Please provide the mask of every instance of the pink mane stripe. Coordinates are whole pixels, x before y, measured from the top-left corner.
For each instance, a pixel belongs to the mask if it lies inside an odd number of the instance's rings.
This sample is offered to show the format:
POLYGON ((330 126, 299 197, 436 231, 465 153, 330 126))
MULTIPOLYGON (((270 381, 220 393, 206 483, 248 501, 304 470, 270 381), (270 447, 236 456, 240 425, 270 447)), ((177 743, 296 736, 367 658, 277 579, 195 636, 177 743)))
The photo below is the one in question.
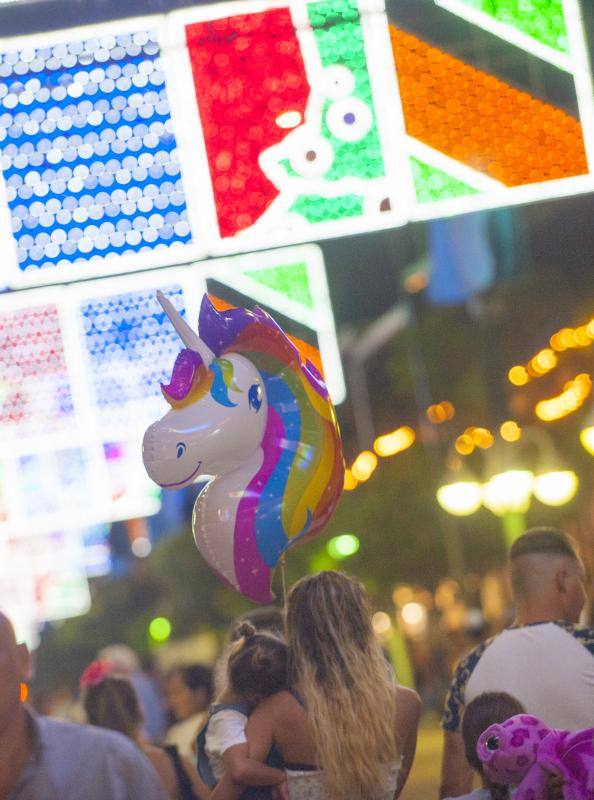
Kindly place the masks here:
POLYGON ((269 405, 266 428, 262 441, 264 457, 263 465, 247 487, 239 504, 236 518, 234 536, 234 565, 239 590, 254 602, 263 603, 271 602, 273 598, 270 588, 270 570, 261 557, 255 535, 255 519, 263 488, 274 471, 281 453, 280 449, 274 446, 274 441, 280 441, 284 438, 285 430, 281 416, 269 405))

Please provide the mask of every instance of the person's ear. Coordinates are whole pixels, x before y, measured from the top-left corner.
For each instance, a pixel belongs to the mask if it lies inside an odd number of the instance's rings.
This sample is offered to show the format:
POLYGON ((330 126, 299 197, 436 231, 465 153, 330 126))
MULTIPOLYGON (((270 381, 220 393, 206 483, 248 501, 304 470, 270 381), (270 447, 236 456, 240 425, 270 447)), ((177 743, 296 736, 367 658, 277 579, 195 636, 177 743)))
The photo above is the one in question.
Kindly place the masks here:
POLYGON ((567 594, 567 582, 569 577, 567 569, 559 569, 555 574, 555 586, 558 592, 563 595, 567 594))
POLYGON ((17 659, 19 670, 19 676, 21 681, 26 682, 32 677, 32 663, 30 654, 26 644, 22 643, 17 645, 17 659))

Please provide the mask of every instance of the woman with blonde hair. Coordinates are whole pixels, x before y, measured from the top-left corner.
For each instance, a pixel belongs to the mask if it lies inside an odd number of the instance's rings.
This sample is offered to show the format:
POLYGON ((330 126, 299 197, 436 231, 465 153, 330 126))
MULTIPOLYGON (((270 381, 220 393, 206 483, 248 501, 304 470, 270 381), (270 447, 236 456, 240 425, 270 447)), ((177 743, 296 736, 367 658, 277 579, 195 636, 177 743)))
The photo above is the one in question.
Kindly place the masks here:
MULTIPOLYGON (((281 692, 263 701, 249 717, 247 732, 250 757, 264 759, 274 744, 284 760, 289 796, 295 800, 396 800, 404 786, 414 757, 420 709, 419 697, 413 691, 397 686, 372 628, 370 603, 364 587, 356 580, 341 573, 329 571, 299 580, 287 596, 286 621, 290 691, 281 692)), ((213 796, 213 800, 228 800, 237 797, 238 787, 223 779, 213 796)))

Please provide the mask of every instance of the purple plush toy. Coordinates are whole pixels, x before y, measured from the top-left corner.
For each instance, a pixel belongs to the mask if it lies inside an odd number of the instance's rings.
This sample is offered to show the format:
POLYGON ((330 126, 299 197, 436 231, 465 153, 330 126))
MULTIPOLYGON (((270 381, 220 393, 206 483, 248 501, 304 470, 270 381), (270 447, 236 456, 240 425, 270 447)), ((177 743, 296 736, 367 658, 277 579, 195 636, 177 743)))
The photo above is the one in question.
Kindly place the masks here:
POLYGON ((482 733, 477 744, 477 754, 483 765, 485 775, 494 783, 518 787, 513 800, 549 800, 548 782, 551 775, 561 775, 564 780, 564 800, 594 800, 594 728, 574 732, 550 729, 536 717, 524 713, 512 717, 501 724, 493 724, 482 733))

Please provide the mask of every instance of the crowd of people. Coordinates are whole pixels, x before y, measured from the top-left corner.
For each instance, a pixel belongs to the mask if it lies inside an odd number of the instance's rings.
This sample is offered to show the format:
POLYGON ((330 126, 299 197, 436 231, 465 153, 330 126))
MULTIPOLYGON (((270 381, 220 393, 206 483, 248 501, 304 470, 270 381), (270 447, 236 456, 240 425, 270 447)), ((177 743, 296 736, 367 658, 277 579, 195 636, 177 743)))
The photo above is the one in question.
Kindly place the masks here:
MULTIPOLYGON (((105 651, 81 676, 81 698, 86 724, 60 721, 34 711, 22 698, 21 684, 29 678, 30 660, 26 646, 17 642, 9 619, 0 615, 0 798, 16 800, 236 800, 241 797, 276 800, 396 800, 402 792, 414 761, 421 707, 418 694, 400 684, 373 631, 370 600, 362 584, 345 574, 328 571, 300 579, 288 592, 284 609, 257 611, 235 624, 215 679, 209 668, 197 665, 176 668, 167 678, 165 695, 174 723, 157 743, 149 738, 143 686, 133 666, 105 651)), ((515 788, 513 781, 494 776, 480 756, 480 744, 487 730, 512 718, 567 731, 591 729, 584 740, 594 752, 594 629, 578 624, 586 598, 584 565, 569 539, 559 530, 541 528, 528 531, 511 546, 509 565, 516 616, 515 624, 471 650, 458 664, 445 703, 441 798, 505 800, 515 788)), ((550 769, 539 800, 594 800, 594 769, 574 775, 569 768, 550 769)), ((487 739, 486 750, 496 750, 500 743, 497 735, 487 739)))

